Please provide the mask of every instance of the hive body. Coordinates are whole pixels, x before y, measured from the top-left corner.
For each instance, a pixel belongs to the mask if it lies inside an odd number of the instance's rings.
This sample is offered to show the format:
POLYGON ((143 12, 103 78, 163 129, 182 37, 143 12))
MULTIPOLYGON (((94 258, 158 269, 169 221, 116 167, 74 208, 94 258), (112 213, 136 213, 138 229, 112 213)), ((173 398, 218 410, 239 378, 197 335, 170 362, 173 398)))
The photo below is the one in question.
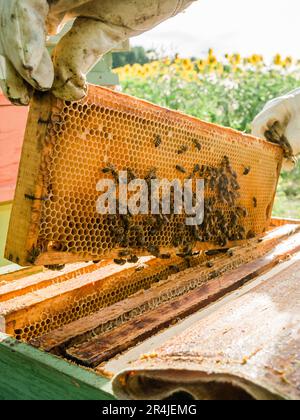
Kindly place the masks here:
MULTIPOLYGON (((6 258, 23 265, 49 265, 91 260, 117 258, 122 247, 114 234, 116 227, 123 225, 119 219, 113 220, 96 212, 96 205, 99 194, 95 188, 99 180, 109 176, 101 170, 111 164, 119 171, 130 168, 138 178, 145 179, 151 168, 155 168, 159 179, 186 179, 196 165, 220 168, 224 155, 228 157, 232 169, 236 174, 240 186, 239 195, 235 205, 246 209, 246 216, 241 219, 245 235, 263 233, 269 226, 276 189, 282 161, 282 152, 280 148, 265 141, 225 128, 206 123, 180 113, 168 110, 119 93, 90 85, 88 97, 77 103, 66 103, 54 98, 49 94, 36 96, 32 104, 28 121, 6 249, 6 258), (178 166, 185 168, 186 174, 178 172, 178 166)), ((145 216, 133 217, 133 223, 142 227, 144 238, 144 246, 138 246, 136 232, 129 232, 129 246, 137 256, 147 254, 150 246, 157 246, 161 252, 179 252, 173 246, 179 223, 184 220, 184 216, 174 216, 157 232, 153 233, 150 227, 145 225, 145 216)), ((202 250, 221 247, 214 237, 207 241, 194 243, 194 249, 202 250)), ((227 221, 233 209, 227 203, 216 203, 227 221)), ((214 191, 206 189, 206 198, 214 197, 214 191)), ((229 241, 226 246, 232 246, 237 241, 229 241)))

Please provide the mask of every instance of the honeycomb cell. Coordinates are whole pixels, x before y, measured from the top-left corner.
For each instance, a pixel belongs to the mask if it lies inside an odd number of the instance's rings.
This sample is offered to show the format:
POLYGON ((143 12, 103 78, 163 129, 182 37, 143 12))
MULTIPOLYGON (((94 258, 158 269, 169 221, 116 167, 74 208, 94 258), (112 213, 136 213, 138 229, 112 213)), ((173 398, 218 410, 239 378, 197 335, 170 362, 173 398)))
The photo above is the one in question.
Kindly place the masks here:
MULTIPOLYGON (((140 226, 143 231, 143 241, 137 234, 127 231, 124 240, 120 241, 112 231, 116 224, 110 222, 107 217, 96 213, 96 204, 99 194, 96 190, 98 180, 108 177, 101 170, 108 164, 113 165, 116 172, 130 168, 138 178, 145 179, 150 170, 155 168, 158 179, 185 179, 189 177, 206 179, 206 202, 212 199, 214 210, 210 217, 202 227, 198 241, 187 228, 181 243, 195 242, 193 247, 198 250, 221 246, 217 230, 224 224, 228 225, 233 217, 232 212, 237 206, 246 209, 247 215, 240 218, 238 226, 244 230, 227 235, 230 241, 246 240, 244 232, 261 233, 268 227, 283 153, 280 148, 265 141, 228 129, 205 123, 177 112, 167 110, 113 91, 90 85, 88 97, 76 104, 57 100, 50 95, 36 98, 32 106, 30 120, 37 131, 40 110, 52 110, 50 121, 44 134, 44 144, 40 144, 41 136, 26 136, 23 154, 33 141, 40 142, 36 146, 41 161, 35 177, 29 181, 27 194, 33 194, 32 187, 46 199, 33 201, 29 210, 28 228, 22 230, 24 237, 18 238, 19 250, 14 249, 15 238, 19 236, 14 220, 18 218, 18 209, 24 205, 24 185, 18 186, 14 211, 8 237, 8 254, 19 258, 22 264, 34 263, 51 264, 51 254, 47 254, 48 244, 60 240, 61 246, 60 264, 94 258, 114 258, 119 249, 125 245, 136 249, 136 254, 143 255, 153 245, 174 251, 174 239, 178 234, 178 227, 184 220, 184 216, 172 215, 166 224, 154 230, 145 225, 145 218, 139 216, 132 218, 132 224, 140 226), (192 174, 196 164, 207 167, 220 178, 222 165, 225 155, 228 159, 231 173, 236 175, 239 188, 238 193, 229 192, 234 198, 233 202, 221 200, 211 182, 212 175, 205 172, 192 174), (34 249, 40 250, 39 258, 32 258, 32 249, 28 249, 27 243, 34 244, 34 249), (250 173, 244 177, 245 166, 251 168, 250 173), (154 143, 157 135, 161 141, 157 148, 154 143), (184 168, 185 174, 177 171, 175 166, 184 168), (186 151, 179 155, 178 150, 183 147, 186 151), (214 219, 220 211, 223 218, 214 219), (258 205, 253 207, 253 197, 258 205)), ((32 171, 24 158, 21 169, 28 175, 32 171)), ((124 223, 118 214, 118 224, 124 223)))

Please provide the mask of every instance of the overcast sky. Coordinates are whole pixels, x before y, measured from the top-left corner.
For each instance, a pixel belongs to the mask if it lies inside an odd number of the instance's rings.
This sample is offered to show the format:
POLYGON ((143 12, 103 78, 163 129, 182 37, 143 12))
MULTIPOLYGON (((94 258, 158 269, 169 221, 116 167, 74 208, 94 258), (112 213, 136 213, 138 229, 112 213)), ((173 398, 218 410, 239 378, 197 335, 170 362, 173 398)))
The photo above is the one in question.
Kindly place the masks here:
POLYGON ((142 45, 148 48, 154 47, 165 51, 178 52, 184 56, 201 56, 212 46, 219 54, 238 52, 244 55, 253 53, 262 54, 269 57, 278 52, 284 55, 292 55, 300 59, 300 0, 197 0, 187 11, 168 21, 151 31, 132 40, 132 45, 142 45))

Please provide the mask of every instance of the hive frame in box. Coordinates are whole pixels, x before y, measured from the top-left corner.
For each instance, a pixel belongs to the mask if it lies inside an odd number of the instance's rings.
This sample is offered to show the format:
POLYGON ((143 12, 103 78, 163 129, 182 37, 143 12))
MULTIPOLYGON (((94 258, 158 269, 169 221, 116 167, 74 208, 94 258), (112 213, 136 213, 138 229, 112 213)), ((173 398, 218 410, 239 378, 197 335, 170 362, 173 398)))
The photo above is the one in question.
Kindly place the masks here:
MULTIPOLYGON (((6 258, 21 265, 50 265, 117 257, 121 246, 117 244, 112 231, 116 223, 96 213, 96 204, 99 194, 96 190, 96 183, 107 176, 100 171, 109 163, 114 164, 118 170, 131 167, 139 178, 145 178, 152 167, 156 167, 158 177, 172 180, 178 178, 183 182, 187 175, 178 173, 175 165, 182 164, 190 174, 197 162, 210 167, 219 167, 224 156, 228 156, 241 188, 241 198, 237 204, 247 209, 247 216, 241 221, 246 233, 262 234, 268 228, 282 161, 282 150, 278 146, 227 128, 220 127, 113 91, 90 85, 88 97, 77 103, 65 103, 47 94, 38 94, 32 103, 26 133, 6 249, 6 258), (185 142, 189 149, 186 153, 179 155, 178 151, 185 142), (162 141, 161 147, 155 147, 154 143, 158 135, 162 141), (193 144, 195 139, 201 143, 201 152, 193 144), (250 167, 250 174, 244 175, 245 167, 250 167)), ((146 245, 144 249, 134 249, 135 254, 144 255, 149 244, 159 246, 162 252, 174 252, 173 242, 177 232, 178 222, 182 223, 183 216, 172 216, 170 223, 154 236, 145 230, 146 245)), ((220 244, 213 242, 198 242, 195 249, 200 250, 219 248, 220 244)), ((228 222, 233 206, 218 205, 228 222)), ((134 222, 144 227, 142 218, 137 217, 134 222)), ((239 241, 227 242, 228 247, 238 245, 239 241)), ((192 241, 191 234, 187 234, 187 240, 192 241)))
MULTIPOLYGON (((67 361, 58 358, 20 342, 0 332, 0 365, 1 369, 0 382, 0 399, 59 399, 84 399, 88 400, 93 399, 106 400, 114 398, 108 378, 117 373, 145 354, 150 352, 153 347, 153 339, 136 346, 130 351, 111 360, 93 371, 85 369, 67 361)), ((189 317, 183 326, 179 325, 169 329, 155 338, 155 342, 161 345, 168 337, 177 335, 186 324, 191 325, 195 317, 189 317)), ((275 270, 267 273, 268 278, 274 275, 274 271, 279 272, 287 266, 293 266, 293 258, 290 262, 288 254, 285 259, 281 258, 275 270)), ((287 223, 299 224, 299 221, 285 221, 275 219, 271 227, 281 226, 287 223)), ((207 309, 210 314, 214 307, 210 305, 207 309)), ((222 305, 222 300, 218 300, 217 306, 222 305)), ((204 316, 201 311, 196 317, 204 316)), ((241 271, 241 279, 246 273, 241 271)), ((283 249, 283 255, 289 249, 283 249)), ((262 278, 260 275, 254 284, 262 278)), ((299 248, 299 242, 295 245, 299 248)), ((230 295, 225 301, 231 298, 230 295)), ((263 278, 266 282, 265 275, 263 278)), ((243 293, 243 289, 239 292, 243 293)))

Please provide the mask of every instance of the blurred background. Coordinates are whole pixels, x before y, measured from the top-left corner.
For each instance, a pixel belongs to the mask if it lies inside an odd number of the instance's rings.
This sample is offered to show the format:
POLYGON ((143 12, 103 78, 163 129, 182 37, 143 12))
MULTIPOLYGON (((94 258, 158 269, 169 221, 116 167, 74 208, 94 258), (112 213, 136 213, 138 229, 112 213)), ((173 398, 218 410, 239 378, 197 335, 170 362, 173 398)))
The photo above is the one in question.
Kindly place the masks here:
MULTIPOLYGON (((298 21, 300 14, 300 0, 254 0, 250 1, 230 0, 198 0, 185 12, 143 35, 131 40, 132 50, 113 54, 113 70, 119 75, 123 92, 190 114, 205 120, 249 132, 251 122, 268 100, 288 92, 300 86, 300 29, 298 21)), ((300 217, 300 164, 292 173, 282 173, 274 211, 275 216, 300 217)))

